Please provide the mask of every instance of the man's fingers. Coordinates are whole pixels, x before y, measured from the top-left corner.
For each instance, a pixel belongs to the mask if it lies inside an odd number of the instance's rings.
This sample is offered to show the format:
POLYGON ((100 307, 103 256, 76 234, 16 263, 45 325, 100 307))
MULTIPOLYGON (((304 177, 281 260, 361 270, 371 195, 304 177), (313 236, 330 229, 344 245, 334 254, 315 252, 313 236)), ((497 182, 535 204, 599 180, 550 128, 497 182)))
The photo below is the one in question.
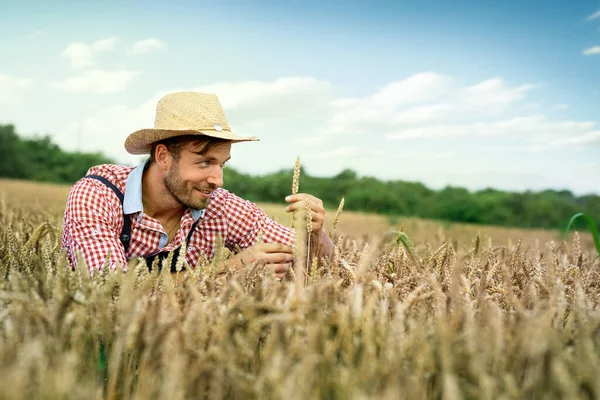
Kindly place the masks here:
POLYGON ((291 203, 295 203, 301 201, 305 201, 305 200, 309 195, 302 193, 297 193, 299 194, 290 195, 285 198, 285 201, 291 203))
MULTIPOLYGON (((311 203, 312 215, 313 229, 320 230, 323 225, 325 218, 325 211, 323 207, 314 203, 311 203)), ((306 216, 305 209, 304 210, 305 205, 303 202, 299 202, 293 204, 288 207, 289 212, 294 212, 294 221, 299 222, 305 221, 306 216)))
POLYGON ((286 273, 277 273, 276 272, 275 277, 280 281, 286 277, 286 273))
POLYGON ((305 205, 304 201, 297 201, 299 202, 295 202, 289 205, 285 208, 285 211, 289 213, 290 212, 294 212, 304 210, 305 205))
POLYGON ((291 264, 290 263, 287 263, 283 264, 275 264, 270 266, 275 274, 284 274, 291 268, 291 264))
POLYGON ((287 274, 287 271, 291 268, 291 264, 277 264, 279 265, 274 266, 272 270, 274 275, 276 279, 281 280, 285 278, 287 274))
MULTIPOLYGON (((298 201, 287 206, 285 210, 288 212, 299 211, 300 211, 304 210, 306 206, 306 202, 304 201, 298 201)), ((323 206, 315 202, 311 201, 309 205, 313 213, 317 213, 324 212, 324 210, 323 206)))
POLYGON ((321 214, 313 214, 313 215, 312 219, 313 223, 322 224, 324 221, 324 216, 321 214))
POLYGON ((311 209, 313 213, 313 216, 324 216, 325 212, 324 206, 313 203, 311 205, 311 209))
POLYGON ((299 193, 294 195, 290 195, 285 198, 285 201, 290 203, 303 202, 308 198, 312 203, 318 204, 322 206, 323 204, 322 200, 312 195, 304 193, 299 193))
MULTIPOLYGON (((324 214, 325 210, 321 201, 319 199, 315 199, 320 201, 309 200, 309 205, 314 215, 315 214, 324 214)), ((306 205, 306 200, 303 200, 292 203, 284 209, 288 212, 292 212, 301 211, 305 209, 306 205)))
POLYGON ((269 253, 264 255, 263 260, 265 263, 270 264, 274 264, 291 263, 294 259, 294 258, 293 254, 287 253, 269 253))
POLYGON ((284 244, 278 243, 265 243, 263 244, 259 244, 255 246, 257 249, 265 253, 293 253, 293 247, 284 244))

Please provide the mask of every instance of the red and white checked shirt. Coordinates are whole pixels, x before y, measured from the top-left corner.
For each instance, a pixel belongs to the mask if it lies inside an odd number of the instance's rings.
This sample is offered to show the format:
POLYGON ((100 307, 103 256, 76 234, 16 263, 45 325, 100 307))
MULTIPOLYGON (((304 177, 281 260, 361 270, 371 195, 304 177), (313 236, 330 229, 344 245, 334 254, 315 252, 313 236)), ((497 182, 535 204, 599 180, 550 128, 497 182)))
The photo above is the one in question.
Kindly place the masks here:
POLYGON ((126 268, 128 259, 135 257, 144 257, 160 252, 173 250, 182 245, 196 219, 200 219, 190 239, 186 254, 186 262, 193 267, 203 253, 209 260, 214 254, 217 235, 221 236, 224 245, 231 249, 238 247, 242 250, 255 244, 262 229, 262 243, 274 242, 293 245, 295 231, 272 220, 257 206, 221 188, 213 192, 206 210, 186 210, 181 220, 180 227, 173 241, 167 245, 168 236, 159 221, 143 213, 141 184, 144 163, 136 168, 106 164, 93 167, 88 170, 88 174, 104 176, 125 194, 123 208, 115 193, 100 181, 90 178, 81 179, 70 189, 65 211, 62 244, 72 265, 76 264, 76 254, 80 252, 90 271, 102 269, 109 251, 108 265, 114 269, 119 264, 126 268), (131 214, 131 240, 126 254, 119 238, 124 225, 123 212, 124 208, 126 213, 131 214))

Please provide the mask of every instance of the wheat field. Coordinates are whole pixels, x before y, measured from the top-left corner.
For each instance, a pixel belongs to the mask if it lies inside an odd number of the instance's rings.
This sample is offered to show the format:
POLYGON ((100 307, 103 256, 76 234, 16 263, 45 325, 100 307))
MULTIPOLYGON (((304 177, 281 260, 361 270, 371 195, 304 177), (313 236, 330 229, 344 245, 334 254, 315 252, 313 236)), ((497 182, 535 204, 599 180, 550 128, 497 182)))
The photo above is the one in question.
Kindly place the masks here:
MULTIPOLYGON (((342 212, 335 259, 313 261, 302 283, 297 275, 279 283, 260 264, 218 275, 218 262, 227 252, 199 264, 191 273, 174 278, 167 272, 149 274, 141 262, 131 261, 128 272, 106 270, 91 277, 83 267, 72 272, 60 247, 60 224, 68 187, 0 181, 0 398, 7 399, 224 399, 594 399, 600 397, 600 261, 588 235, 573 234, 565 242, 554 232, 449 224, 400 218, 396 221, 374 216, 342 212), (414 254, 387 232, 401 225, 414 244, 414 254)), ((268 213, 285 224, 283 206, 264 206, 268 213)))

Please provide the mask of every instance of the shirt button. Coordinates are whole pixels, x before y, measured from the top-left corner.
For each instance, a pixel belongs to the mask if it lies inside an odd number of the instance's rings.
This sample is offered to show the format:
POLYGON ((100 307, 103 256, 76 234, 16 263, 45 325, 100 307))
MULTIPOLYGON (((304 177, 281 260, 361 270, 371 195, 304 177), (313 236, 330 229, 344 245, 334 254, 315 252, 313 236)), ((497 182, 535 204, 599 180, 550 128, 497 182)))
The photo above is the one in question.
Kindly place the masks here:
POLYGON ((194 246, 192 245, 193 246, 189 246, 188 249, 190 250, 194 250, 194 246))

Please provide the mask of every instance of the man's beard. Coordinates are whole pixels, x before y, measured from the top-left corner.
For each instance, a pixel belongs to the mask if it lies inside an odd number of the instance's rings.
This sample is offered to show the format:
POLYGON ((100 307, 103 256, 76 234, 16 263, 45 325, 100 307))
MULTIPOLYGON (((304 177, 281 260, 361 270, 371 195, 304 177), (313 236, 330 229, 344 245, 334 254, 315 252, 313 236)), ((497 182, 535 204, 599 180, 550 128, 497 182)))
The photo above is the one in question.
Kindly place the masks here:
POLYGON ((213 185, 209 185, 209 187, 205 187, 189 188, 185 181, 181 177, 179 170, 176 164, 173 163, 166 176, 164 177, 163 182, 170 194, 183 206, 193 209, 203 209, 207 207, 210 199, 194 196, 195 189, 215 191, 217 187, 213 185))

